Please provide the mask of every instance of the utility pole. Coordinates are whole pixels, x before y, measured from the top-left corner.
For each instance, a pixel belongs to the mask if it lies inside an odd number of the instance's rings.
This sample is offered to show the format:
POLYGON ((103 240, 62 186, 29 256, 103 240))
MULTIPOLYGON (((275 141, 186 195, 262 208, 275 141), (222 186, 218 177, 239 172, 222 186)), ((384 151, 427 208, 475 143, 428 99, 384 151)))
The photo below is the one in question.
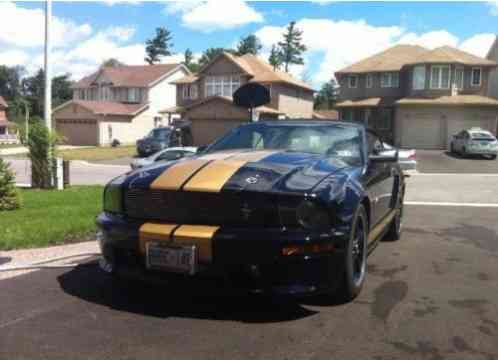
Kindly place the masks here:
POLYGON ((52 131, 52 118, 51 120, 52 112, 52 97, 51 92, 52 88, 51 85, 52 81, 51 72, 50 55, 51 49, 50 28, 52 13, 52 0, 46 0, 45 5, 45 50, 44 57, 45 79, 44 106, 44 117, 45 123, 48 129, 52 131))

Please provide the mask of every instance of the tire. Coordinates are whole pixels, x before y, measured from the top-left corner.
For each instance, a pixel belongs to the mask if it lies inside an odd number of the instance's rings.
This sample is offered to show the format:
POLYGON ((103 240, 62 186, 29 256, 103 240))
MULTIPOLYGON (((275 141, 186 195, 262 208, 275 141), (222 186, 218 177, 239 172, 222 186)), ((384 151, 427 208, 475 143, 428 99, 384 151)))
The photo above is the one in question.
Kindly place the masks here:
POLYGON ((364 206, 360 205, 356 211, 354 218, 349 242, 345 250, 345 265, 344 274, 341 286, 338 291, 340 298, 345 302, 350 302, 358 296, 362 288, 366 277, 367 269, 366 261, 367 255, 368 229, 368 222, 366 212, 364 206))
POLYGON ((466 149, 467 148, 463 147, 460 153, 460 154, 462 157, 463 158, 467 157, 467 154, 466 149))
POLYGON ((403 218, 403 200, 404 196, 402 194, 399 200, 398 200, 396 209, 395 210, 395 215, 389 226, 389 228, 383 240, 390 242, 398 241, 401 237, 402 232, 403 218))
POLYGON ((490 154, 488 155, 484 155, 483 157, 490 160, 495 160, 497 156, 497 155, 490 154))
POLYGON ((451 141, 450 148, 450 153, 455 154, 456 152, 454 145, 453 141, 452 143, 451 141))

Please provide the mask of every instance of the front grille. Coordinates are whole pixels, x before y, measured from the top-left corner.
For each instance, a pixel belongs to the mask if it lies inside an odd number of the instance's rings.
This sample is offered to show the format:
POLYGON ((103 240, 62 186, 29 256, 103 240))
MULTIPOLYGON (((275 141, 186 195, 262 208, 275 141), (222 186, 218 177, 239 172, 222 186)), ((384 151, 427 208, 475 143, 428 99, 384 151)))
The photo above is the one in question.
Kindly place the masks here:
POLYGON ((234 192, 212 193, 154 190, 136 189, 129 189, 125 191, 124 204, 125 212, 128 217, 177 224, 221 225, 239 227, 253 226, 266 227, 275 227, 280 225, 276 197, 268 194, 245 192, 234 192))

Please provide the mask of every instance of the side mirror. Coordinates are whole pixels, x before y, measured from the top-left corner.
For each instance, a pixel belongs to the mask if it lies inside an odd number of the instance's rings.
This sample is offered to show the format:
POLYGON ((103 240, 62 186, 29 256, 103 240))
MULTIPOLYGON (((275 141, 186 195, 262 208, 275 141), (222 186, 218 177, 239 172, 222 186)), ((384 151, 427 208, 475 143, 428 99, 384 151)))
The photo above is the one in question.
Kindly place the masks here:
POLYGON ((398 162, 399 157, 398 155, 398 151, 383 151, 385 152, 381 152, 378 154, 373 154, 369 156, 369 161, 375 163, 391 163, 398 162))
POLYGON ((197 149, 197 154, 203 153, 208 147, 207 145, 201 145, 203 146, 199 146, 197 149))

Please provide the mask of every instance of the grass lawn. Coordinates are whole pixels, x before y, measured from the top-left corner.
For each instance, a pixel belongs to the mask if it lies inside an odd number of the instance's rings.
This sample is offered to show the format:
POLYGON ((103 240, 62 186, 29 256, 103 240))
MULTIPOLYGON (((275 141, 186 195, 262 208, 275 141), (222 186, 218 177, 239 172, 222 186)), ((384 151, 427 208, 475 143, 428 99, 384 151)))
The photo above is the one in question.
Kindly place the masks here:
POLYGON ((95 239, 96 228, 95 223, 95 218, 102 208, 102 200, 103 186, 80 186, 70 188, 63 191, 20 190, 22 198, 22 208, 14 211, 0 211, 0 250, 5 250, 21 248, 39 247, 79 241, 95 239))
POLYGON ((136 148, 132 144, 127 146, 111 147, 96 147, 76 149, 58 151, 58 156, 62 157, 66 160, 73 160, 96 161, 109 160, 124 157, 131 157, 135 156, 136 152, 136 148))

